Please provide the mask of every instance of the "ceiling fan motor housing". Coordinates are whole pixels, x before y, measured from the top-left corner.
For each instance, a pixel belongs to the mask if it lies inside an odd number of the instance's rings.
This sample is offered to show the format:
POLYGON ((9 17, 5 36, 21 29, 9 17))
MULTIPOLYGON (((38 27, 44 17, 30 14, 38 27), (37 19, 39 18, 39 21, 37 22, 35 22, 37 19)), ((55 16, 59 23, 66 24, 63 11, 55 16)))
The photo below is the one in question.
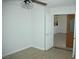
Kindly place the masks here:
POLYGON ((24 0, 25 4, 27 3, 31 3, 31 0, 24 0))

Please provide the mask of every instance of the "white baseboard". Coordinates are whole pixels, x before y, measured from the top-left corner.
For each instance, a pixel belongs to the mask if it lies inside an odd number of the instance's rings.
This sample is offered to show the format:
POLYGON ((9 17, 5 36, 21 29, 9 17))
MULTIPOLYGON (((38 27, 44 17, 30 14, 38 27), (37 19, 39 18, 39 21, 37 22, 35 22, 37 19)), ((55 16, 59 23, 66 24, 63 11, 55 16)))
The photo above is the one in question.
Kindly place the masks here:
POLYGON ((54 47, 53 45, 47 48, 46 47, 46 51, 54 47))
MULTIPOLYGON (((33 46, 29 46, 27 47, 21 48, 11 52, 7 53, 1 56, 4 57, 10 55, 23 50, 27 49, 31 47, 41 50, 45 51, 45 50, 44 48, 37 47, 33 46)), ((46 50, 49 50, 51 47, 47 49, 46 50)))
POLYGON ((16 50, 5 54, 1 56, 4 57, 10 55, 23 50, 27 49, 31 47, 42 50, 44 50, 44 48, 42 48, 31 46, 27 46, 29 47, 26 47, 19 49, 16 50))
POLYGON ((5 54, 1 56, 4 57, 12 54, 23 50, 31 47, 32 46, 27 46, 29 47, 26 47, 19 49, 16 50, 5 54))
POLYGON ((35 46, 31 46, 34 48, 41 50, 46 50, 43 48, 37 47, 35 46))

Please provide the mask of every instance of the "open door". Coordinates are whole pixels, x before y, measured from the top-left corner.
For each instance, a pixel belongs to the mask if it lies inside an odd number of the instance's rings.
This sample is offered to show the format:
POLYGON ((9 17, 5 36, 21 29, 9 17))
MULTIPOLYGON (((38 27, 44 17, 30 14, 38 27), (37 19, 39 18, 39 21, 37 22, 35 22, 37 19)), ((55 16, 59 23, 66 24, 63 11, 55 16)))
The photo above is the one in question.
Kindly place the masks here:
POLYGON ((69 48, 73 48, 73 44, 74 34, 74 26, 75 14, 71 14, 67 15, 67 34, 66 47, 69 48))

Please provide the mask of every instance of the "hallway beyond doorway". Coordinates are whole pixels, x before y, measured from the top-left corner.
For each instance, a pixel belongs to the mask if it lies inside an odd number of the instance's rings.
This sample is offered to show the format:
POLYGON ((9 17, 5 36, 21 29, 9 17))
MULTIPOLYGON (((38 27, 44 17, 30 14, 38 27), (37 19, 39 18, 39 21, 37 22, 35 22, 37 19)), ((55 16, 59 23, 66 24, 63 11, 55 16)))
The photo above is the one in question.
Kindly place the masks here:
POLYGON ((66 33, 56 33, 54 36, 54 45, 55 47, 66 48, 66 33))

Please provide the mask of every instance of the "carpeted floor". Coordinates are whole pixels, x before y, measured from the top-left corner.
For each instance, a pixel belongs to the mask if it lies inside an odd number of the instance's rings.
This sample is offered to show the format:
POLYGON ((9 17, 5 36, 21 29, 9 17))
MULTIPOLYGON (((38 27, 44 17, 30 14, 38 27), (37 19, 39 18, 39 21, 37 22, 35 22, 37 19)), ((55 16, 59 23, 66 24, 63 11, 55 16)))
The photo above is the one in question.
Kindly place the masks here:
POLYGON ((64 33, 56 33, 54 36, 54 45, 55 47, 66 48, 66 34, 64 33))
POLYGON ((13 54, 5 57, 2 59, 73 59, 72 56, 72 52, 70 51, 60 49, 54 48, 49 49, 48 51, 44 51, 34 48, 29 48, 24 50, 13 54))

